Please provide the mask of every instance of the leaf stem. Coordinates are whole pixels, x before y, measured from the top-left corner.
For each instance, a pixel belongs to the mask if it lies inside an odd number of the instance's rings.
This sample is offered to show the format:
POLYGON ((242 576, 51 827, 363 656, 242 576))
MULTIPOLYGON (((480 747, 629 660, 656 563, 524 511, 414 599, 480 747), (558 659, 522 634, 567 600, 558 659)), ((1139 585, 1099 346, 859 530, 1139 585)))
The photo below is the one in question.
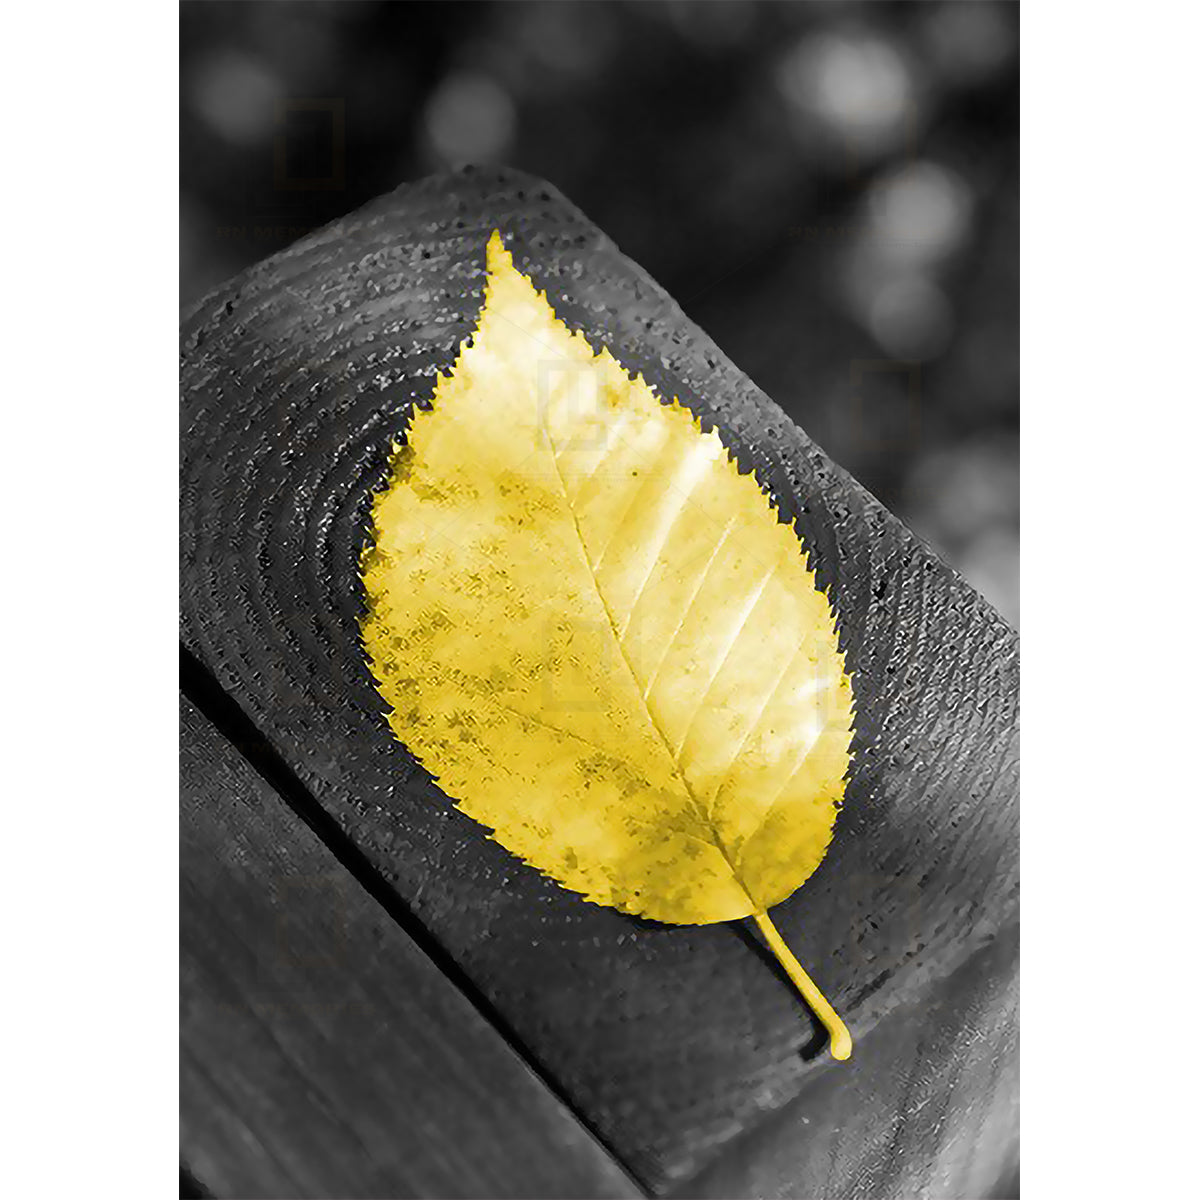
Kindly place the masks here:
POLYGON ((769 946, 810 1007, 829 1032, 831 1054, 834 1059, 845 1060, 851 1056, 852 1040, 847 1027, 789 949, 765 911, 752 914, 754 919, 765 937, 769 946))

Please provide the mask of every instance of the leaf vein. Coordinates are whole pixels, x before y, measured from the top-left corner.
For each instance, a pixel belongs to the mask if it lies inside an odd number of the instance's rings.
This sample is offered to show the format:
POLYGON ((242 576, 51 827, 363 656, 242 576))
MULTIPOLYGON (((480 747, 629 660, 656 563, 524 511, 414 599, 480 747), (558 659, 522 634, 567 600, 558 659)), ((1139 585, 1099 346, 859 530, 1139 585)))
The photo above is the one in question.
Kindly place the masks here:
POLYGON ((742 840, 735 860, 739 867, 744 858, 745 852, 751 841, 762 832, 768 819, 799 773, 808 761, 813 751, 830 725, 827 720, 821 730, 806 749, 803 755, 775 795, 764 809, 756 825, 742 840))
MULTIPOLYGON (((547 426, 546 433, 551 457, 564 500, 575 530, 581 555, 588 570, 597 596, 607 616, 619 653, 639 695, 638 679, 619 636, 617 623, 601 588, 594 568, 589 558, 577 515, 571 503, 561 469, 552 433, 547 426)), ((685 774, 676 763, 676 773, 695 816, 700 823, 707 827, 712 837, 712 844, 719 852, 729 867, 731 875, 750 901, 755 903, 737 873, 717 829, 701 806, 685 774)), ((669 757, 674 758, 666 736, 643 696, 643 707, 646 717, 669 757)))
POLYGON ((732 636, 728 639, 715 668, 681 736, 678 754, 675 761, 681 763, 691 733, 697 719, 720 673, 747 624, 767 585, 773 577, 779 565, 777 560, 745 603, 732 636))
POLYGON ((645 551, 648 561, 646 571, 629 605, 629 612, 620 635, 622 639, 633 624, 637 608, 658 563, 662 551, 688 505, 691 496, 698 486, 712 460, 708 443, 701 442, 692 450, 692 456, 679 465, 674 477, 667 481, 666 490, 674 492, 676 497, 674 509, 656 539, 645 551), (683 488, 676 487, 674 483, 681 478, 686 481, 683 488))
POLYGON ((718 554, 736 523, 736 518, 730 517, 725 526, 701 572, 685 606, 679 621, 671 635, 643 691, 643 697, 648 703, 659 673, 694 607, 698 596, 709 575, 718 554))
POLYGON ((800 639, 792 655, 787 661, 774 684, 765 694, 765 698, 753 720, 747 727, 746 731, 730 759, 729 764, 716 789, 713 793, 709 808, 710 812, 715 812, 717 801, 729 780, 740 756, 753 735, 758 731, 767 712, 778 694, 786 679, 790 676, 792 668, 808 638, 806 633, 800 639))

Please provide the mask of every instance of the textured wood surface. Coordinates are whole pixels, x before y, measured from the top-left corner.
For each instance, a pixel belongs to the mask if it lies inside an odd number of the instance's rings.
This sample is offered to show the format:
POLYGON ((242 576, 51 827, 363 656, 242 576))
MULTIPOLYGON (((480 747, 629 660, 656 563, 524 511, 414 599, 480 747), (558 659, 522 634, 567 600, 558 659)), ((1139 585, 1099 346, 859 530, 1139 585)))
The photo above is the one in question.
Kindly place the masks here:
POLYGON ((858 703, 852 779, 831 851, 814 878, 774 913, 777 925, 852 1027, 858 1043, 896 1005, 936 1005, 962 962, 1017 919, 1017 637, 990 606, 835 465, 692 324, 667 295, 549 186, 511 172, 443 176, 401 189, 245 273, 200 303, 182 329, 182 639, 516 1033, 524 1050, 644 1184, 661 1191, 707 1167, 829 1071, 827 1056, 813 1058, 816 1027, 755 939, 740 927, 663 928, 590 905, 519 864, 453 807, 389 733, 358 640, 358 555, 390 445, 473 326, 482 300, 485 238, 496 227, 565 321, 720 429, 743 467, 755 469, 802 538, 835 608, 858 703))
POLYGON ((832 1067, 811 1080, 783 1110, 773 1114, 700 1177, 685 1184, 679 1195, 695 1200, 753 1197, 774 1200, 802 1197, 835 1200, 930 1197, 960 1200, 1014 1200, 1018 1151, 1018 936, 1012 929, 975 953, 937 992, 935 999, 894 1010, 859 1044, 844 1070, 832 1067))
POLYGON ((275 793, 186 700, 181 707, 181 1151, 191 1172, 180 1182, 222 1197, 299 1197, 637 1196, 641 1194, 606 1153, 275 793))

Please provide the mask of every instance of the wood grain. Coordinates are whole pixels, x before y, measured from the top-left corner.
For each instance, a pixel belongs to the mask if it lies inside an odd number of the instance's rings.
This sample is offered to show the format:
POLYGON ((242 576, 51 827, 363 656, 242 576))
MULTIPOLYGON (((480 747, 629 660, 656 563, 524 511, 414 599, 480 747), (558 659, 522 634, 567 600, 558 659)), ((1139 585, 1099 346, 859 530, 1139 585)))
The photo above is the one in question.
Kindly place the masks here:
POLYGON ((874 1200, 879 1197, 921 1197, 927 1200, 1016 1200, 1012 1182, 1017 1165, 1018 1082, 1018 935, 1012 928, 974 954, 937 992, 931 1004, 908 1005, 892 1012, 861 1041, 844 1069, 832 1066, 810 1081, 784 1109, 772 1115, 706 1172, 685 1184, 679 1195, 698 1200, 753 1196, 769 1200, 813 1196, 825 1200, 874 1200))
POLYGON ((834 605, 857 699, 852 779, 830 854, 811 881, 773 913, 777 926, 861 1039, 895 1006, 936 1002, 961 963, 1017 916, 1017 637, 992 608, 828 458, 696 328, 670 298, 550 186, 509 171, 441 176, 402 188, 245 273, 201 302, 182 328, 182 639, 514 1030, 537 1063, 644 1184, 661 1191, 690 1177, 793 1100, 826 1062, 810 1055, 816 1027, 753 937, 740 927, 663 928, 590 905, 520 865, 453 806, 389 733, 360 647, 358 557, 390 446, 473 327, 482 301, 485 239, 496 228, 566 322, 721 430, 741 464, 769 486, 782 518, 794 524, 834 605))
POLYGON ((607 1154, 272 790, 188 701, 181 708, 181 1151, 190 1171, 180 1184, 225 1197, 299 1197, 641 1196, 607 1154))

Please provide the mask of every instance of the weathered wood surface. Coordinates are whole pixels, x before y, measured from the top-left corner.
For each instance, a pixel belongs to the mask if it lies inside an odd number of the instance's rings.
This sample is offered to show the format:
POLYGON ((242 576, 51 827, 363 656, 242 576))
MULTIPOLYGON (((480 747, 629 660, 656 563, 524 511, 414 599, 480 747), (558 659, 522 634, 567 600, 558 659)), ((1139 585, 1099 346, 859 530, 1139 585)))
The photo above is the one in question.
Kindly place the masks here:
POLYGON ((860 1042, 843 1070, 834 1064, 811 1080, 782 1111, 772 1114, 698 1179, 689 1180, 678 1194, 691 1200, 726 1200, 730 1197, 760 1197, 764 1200, 874 1200, 879 1197, 1014 1200, 1018 1150, 1018 935, 1014 928, 981 949, 940 988, 930 1004, 908 1005, 889 1014, 860 1042))
POLYGON ((960 963, 1017 918, 1017 637, 990 606, 835 465, 692 324, 664 292, 549 186, 508 171, 443 176, 401 189, 240 276, 198 305, 182 329, 182 639, 515 1031, 523 1048, 644 1184, 661 1191, 704 1169, 831 1069, 811 1052, 816 1028, 754 939, 738 927, 662 928, 590 905, 519 864, 453 807, 389 733, 358 640, 358 556, 390 446, 473 326, 482 301, 485 239, 496 227, 568 324, 721 429, 743 467, 754 467, 800 535, 834 604, 857 698, 853 777, 831 851, 814 878, 774 913, 777 925, 848 1021, 859 1042, 895 1005, 936 1004, 960 963))
POLYGON ((244 1197, 612 1197, 641 1195, 612 1159, 276 794, 190 703, 181 704, 181 1149, 194 1185, 214 1195, 244 1197))

